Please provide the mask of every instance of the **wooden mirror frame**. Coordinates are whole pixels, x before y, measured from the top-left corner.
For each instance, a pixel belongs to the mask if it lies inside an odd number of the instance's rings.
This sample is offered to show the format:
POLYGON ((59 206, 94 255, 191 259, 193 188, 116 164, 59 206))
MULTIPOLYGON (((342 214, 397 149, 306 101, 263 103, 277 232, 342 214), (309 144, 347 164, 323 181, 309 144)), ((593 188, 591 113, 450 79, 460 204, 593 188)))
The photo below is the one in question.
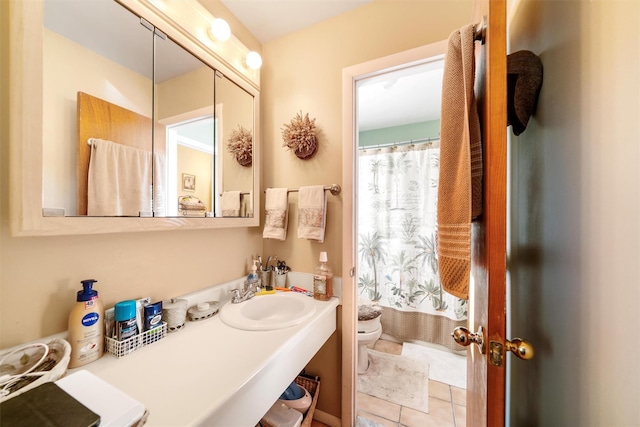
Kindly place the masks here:
MULTIPOLYGON (((259 208, 252 218, 178 218, 138 217, 116 218, 94 217, 57 217, 43 216, 42 195, 42 161, 43 157, 42 96, 43 5, 41 0, 10 0, 10 41, 9 64, 10 94, 9 140, 10 164, 10 229, 13 236, 72 235, 114 233, 182 229, 203 229, 245 227, 259 226, 259 208)), ((206 40, 197 39, 197 24, 190 16, 198 14, 188 9, 194 6, 189 2, 182 3, 185 10, 167 12, 157 11, 148 0, 117 0, 123 5, 167 32, 170 37, 187 47, 204 61, 233 79, 254 97, 254 181, 253 202, 255 207, 260 207, 260 112, 259 73, 242 69, 242 52, 220 52, 232 57, 222 58, 209 47, 206 40)))

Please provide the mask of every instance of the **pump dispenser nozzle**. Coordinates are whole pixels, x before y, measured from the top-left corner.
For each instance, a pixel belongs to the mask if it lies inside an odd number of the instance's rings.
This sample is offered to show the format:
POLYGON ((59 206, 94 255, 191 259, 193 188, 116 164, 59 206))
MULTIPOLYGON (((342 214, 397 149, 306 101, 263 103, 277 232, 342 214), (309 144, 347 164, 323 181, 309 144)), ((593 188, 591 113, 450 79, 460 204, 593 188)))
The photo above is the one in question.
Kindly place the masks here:
POLYGON ((89 301, 94 298, 98 298, 98 292, 92 289, 94 284, 98 281, 94 279, 87 279, 81 281, 84 290, 79 290, 77 293, 77 302, 84 301, 89 301))

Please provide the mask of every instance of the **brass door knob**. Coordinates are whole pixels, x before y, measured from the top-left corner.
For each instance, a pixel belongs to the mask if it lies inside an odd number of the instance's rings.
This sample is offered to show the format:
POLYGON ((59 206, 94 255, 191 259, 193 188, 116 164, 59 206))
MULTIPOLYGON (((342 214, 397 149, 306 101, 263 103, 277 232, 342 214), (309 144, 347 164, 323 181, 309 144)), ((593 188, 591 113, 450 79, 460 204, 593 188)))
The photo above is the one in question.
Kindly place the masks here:
POLYGON ((484 354, 485 350, 485 347, 483 331, 484 331, 481 325, 476 333, 469 332, 471 331, 465 327, 458 327, 453 330, 452 336, 457 343, 463 346, 468 346, 472 343, 476 343, 479 348, 481 353, 484 354))
MULTIPOLYGON (((503 362, 503 358, 506 351, 511 351, 517 357, 524 360, 532 359, 534 355, 534 350, 533 345, 521 338, 514 338, 512 341, 506 340, 504 344, 498 341, 490 341, 490 362, 495 366, 502 366, 503 362)), ((477 332, 473 333, 465 327, 458 327, 454 329, 452 336, 457 343, 466 347, 476 342, 480 350, 481 354, 485 354, 485 350, 486 344, 484 338, 484 328, 480 326, 477 332)))
POLYGON ((520 338, 514 338, 513 340, 504 342, 507 350, 511 351, 515 356, 521 359, 526 360, 532 359, 534 355, 534 349, 532 345, 528 342, 520 338))

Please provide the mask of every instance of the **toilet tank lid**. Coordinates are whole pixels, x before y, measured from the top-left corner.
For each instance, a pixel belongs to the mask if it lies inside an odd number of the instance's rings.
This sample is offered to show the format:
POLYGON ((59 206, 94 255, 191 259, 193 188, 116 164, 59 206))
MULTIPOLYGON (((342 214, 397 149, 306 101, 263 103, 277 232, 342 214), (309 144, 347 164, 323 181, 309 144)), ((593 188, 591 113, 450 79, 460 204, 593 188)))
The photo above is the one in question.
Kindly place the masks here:
POLYGON ((382 307, 375 305, 362 305, 358 307, 358 321, 362 321, 371 320, 378 318, 382 313, 382 307))

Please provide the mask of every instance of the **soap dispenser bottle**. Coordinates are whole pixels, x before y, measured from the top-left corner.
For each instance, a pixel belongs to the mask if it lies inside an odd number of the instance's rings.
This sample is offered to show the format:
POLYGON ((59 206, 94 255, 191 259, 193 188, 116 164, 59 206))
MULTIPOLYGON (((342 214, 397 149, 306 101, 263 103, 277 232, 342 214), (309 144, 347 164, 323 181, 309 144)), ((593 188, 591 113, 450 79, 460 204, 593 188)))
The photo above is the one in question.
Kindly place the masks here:
POLYGON ((332 298, 333 294, 333 274, 331 269, 327 264, 327 252, 321 252, 319 257, 320 265, 314 269, 313 284, 313 298, 319 300, 326 301, 332 298))
POLYGON ((245 288, 253 287, 256 293, 260 291, 261 284, 260 277, 258 274, 257 268, 258 260, 254 260, 252 265, 252 269, 245 282, 245 288))
POLYGON ((98 359, 103 355, 104 343, 104 309, 102 303, 98 298, 98 292, 92 288, 96 280, 90 279, 82 281, 83 289, 77 292, 77 302, 70 314, 68 325, 68 340, 71 346, 71 352, 69 364, 69 368, 74 368, 82 366, 98 359))

